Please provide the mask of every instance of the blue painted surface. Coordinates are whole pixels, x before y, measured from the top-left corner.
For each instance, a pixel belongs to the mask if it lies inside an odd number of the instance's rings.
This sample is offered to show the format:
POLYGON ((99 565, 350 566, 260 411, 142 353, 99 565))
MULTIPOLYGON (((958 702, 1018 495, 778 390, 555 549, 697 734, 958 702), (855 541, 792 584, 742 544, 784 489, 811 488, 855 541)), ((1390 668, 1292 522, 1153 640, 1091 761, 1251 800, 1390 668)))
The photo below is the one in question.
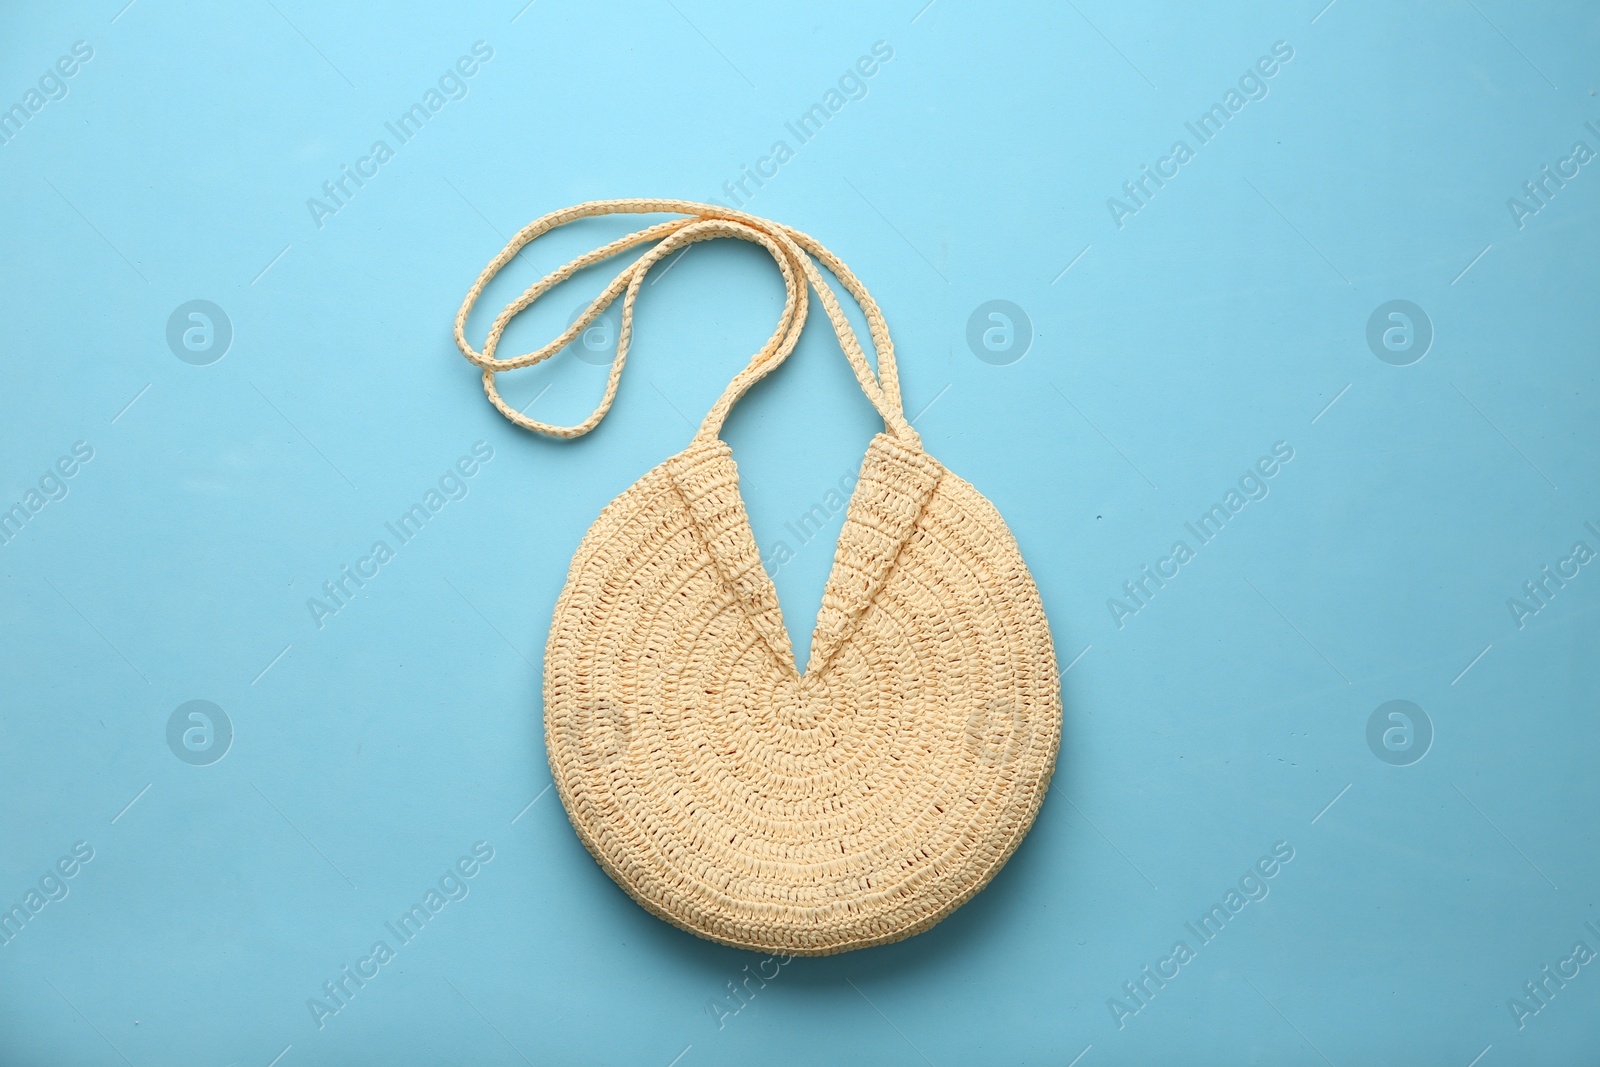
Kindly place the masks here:
MULTIPOLYGON (((291 0, 213 7, 113 0, 10 10, 0 34, 0 107, 18 103, 0 149, 8 371, 0 406, 0 506, 23 505, 1 549, 0 905, 22 907, 0 948, 0 1063, 17 1064, 977 1063, 1582 1064, 1600 1043, 1600 941, 1596 676, 1600 574, 1595 285, 1600 278, 1600 14, 1581 3, 1130 5, 857 4, 774 13, 698 0, 641 3, 618 15, 559 0, 353 12, 291 0), (782 289, 759 249, 703 245, 645 289, 621 397, 597 433, 565 445, 518 432, 486 405, 449 335, 461 294, 509 233, 546 210, 613 195, 727 199, 726 182, 749 208, 818 235, 866 279, 896 330, 908 406, 930 451, 997 503, 1034 568, 1057 639, 1067 711, 1059 776, 1030 838, 990 888, 934 931, 889 948, 779 965, 682 935, 630 903, 581 849, 552 792, 540 734, 539 673, 550 612, 575 543, 606 501, 674 450, 773 324, 782 289), (393 554, 336 613, 313 613, 309 600, 381 541, 393 554), (442 506, 403 544, 385 527, 437 488, 442 506), (389 927, 433 889, 439 909, 406 941, 389 927), (439 106, 403 141, 388 128, 433 89, 439 106), (833 89, 837 108, 802 141, 789 127, 833 89), (727 994, 747 968, 776 974, 744 1004, 727 994), (369 175, 325 199, 345 165, 369 175)), ((738 406, 727 428, 763 551, 851 469, 878 425, 819 316, 789 363, 738 406)), ((535 416, 576 421, 598 397, 604 368, 567 356, 502 383, 535 416)), ((803 657, 839 517, 774 577, 803 657)), ((498 298, 623 229, 598 223, 559 234, 509 269, 498 298)), ((602 280, 589 277, 512 328, 520 352, 553 335, 602 280)))

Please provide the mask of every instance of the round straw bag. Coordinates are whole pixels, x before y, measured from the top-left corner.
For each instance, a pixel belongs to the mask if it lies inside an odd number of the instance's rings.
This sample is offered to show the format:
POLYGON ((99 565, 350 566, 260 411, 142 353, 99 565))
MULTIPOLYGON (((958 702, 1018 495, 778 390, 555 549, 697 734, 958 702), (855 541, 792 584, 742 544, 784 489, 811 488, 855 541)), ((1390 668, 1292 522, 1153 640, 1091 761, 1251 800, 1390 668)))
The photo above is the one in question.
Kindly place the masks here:
POLYGON ((999 870, 1027 832, 1046 792, 1059 746, 1061 707, 1052 641, 1037 589, 1004 521, 987 499, 924 452, 903 413, 892 345, 882 313, 848 268, 815 240, 789 227, 717 206, 669 200, 589 202, 547 215, 524 228, 478 277, 455 319, 455 342, 482 373, 489 400, 516 425, 562 439, 587 433, 610 409, 629 350, 634 302, 649 269, 664 257, 694 242, 728 236, 764 246, 782 273, 788 294, 777 330, 712 408, 687 448, 654 468, 604 508, 580 544, 554 612, 545 659, 545 736, 554 783, 577 834, 608 875, 648 911, 701 937, 741 948, 793 955, 825 955, 902 939, 931 927, 978 892, 999 870), (804 672, 798 673, 776 595, 747 520, 734 459, 717 434, 734 401, 790 355, 807 317, 809 288, 814 288, 862 387, 887 427, 870 443, 849 503, 804 672), (555 426, 528 418, 500 398, 494 375, 543 361, 577 337, 621 294, 622 324, 604 398, 577 426, 555 426), (537 282, 496 316, 481 354, 464 337, 466 318, 486 283, 532 239, 571 220, 612 213, 687 215, 641 229, 573 261, 537 282), (510 318, 578 270, 652 240, 657 243, 620 273, 563 334, 535 352, 500 360, 494 352, 510 318), (876 375, 813 257, 835 275, 862 307, 877 355, 876 375))

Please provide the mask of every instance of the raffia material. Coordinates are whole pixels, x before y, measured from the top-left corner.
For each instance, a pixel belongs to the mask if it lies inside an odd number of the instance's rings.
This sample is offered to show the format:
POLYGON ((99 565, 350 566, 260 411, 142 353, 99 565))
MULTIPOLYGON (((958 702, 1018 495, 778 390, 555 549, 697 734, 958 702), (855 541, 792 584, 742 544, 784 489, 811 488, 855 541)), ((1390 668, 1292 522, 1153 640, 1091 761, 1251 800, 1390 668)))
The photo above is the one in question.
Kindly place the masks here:
POLYGON ((988 500, 925 453, 902 413, 892 347, 881 313, 845 265, 798 230, 710 205, 632 199, 579 205, 529 224, 479 278, 457 316, 457 344, 481 368, 489 399, 518 425, 561 438, 588 432, 610 406, 626 355, 634 297, 649 266, 689 241, 729 235, 766 246, 786 279, 787 303, 778 330, 719 400, 689 446, 648 473, 604 509, 579 546, 554 614, 545 661, 545 736, 554 783, 579 838, 613 879, 650 912, 699 936, 737 947, 797 955, 822 955, 898 940, 931 927, 983 888, 1022 841, 1046 793, 1060 741, 1059 675, 1039 594, 1006 525, 988 500), (887 424, 870 445, 848 507, 804 672, 798 671, 777 598, 749 525, 731 452, 716 434, 734 400, 788 355, 804 322, 808 281, 816 290, 865 391, 887 424), (623 328, 605 397, 590 419, 570 428, 537 423, 504 404, 494 387, 494 373, 548 359, 624 292, 623 328), (497 318, 482 354, 466 344, 464 320, 485 284, 527 241, 566 221, 591 215, 668 211, 691 215, 631 234, 542 278, 497 318), (581 267, 656 238, 661 242, 627 268, 562 337, 529 356, 497 361, 492 351, 511 316, 581 267), (879 363, 874 373, 811 255, 829 268, 864 307, 879 363))

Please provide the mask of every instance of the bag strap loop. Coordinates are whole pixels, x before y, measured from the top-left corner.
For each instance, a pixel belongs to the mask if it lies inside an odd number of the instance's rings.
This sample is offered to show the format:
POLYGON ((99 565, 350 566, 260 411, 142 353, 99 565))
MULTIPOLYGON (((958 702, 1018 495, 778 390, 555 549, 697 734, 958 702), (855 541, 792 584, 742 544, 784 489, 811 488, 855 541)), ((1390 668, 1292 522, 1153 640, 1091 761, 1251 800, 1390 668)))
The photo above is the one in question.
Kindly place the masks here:
POLYGON ((786 288, 785 306, 774 333, 730 384, 706 416, 694 439, 701 442, 716 436, 732 406, 749 388, 788 358, 799 338, 808 313, 809 288, 815 288, 860 386, 894 436, 919 447, 920 439, 904 417, 892 342, 882 313, 864 286, 842 261, 809 235, 778 223, 715 205, 665 199, 626 199, 588 202, 544 215, 523 228, 483 270, 465 297, 455 319, 454 338, 464 357, 483 370, 483 387, 490 402, 512 423, 549 437, 572 438, 588 433, 603 419, 613 403, 631 342, 634 303, 648 271, 666 256, 693 243, 727 236, 763 246, 777 263, 786 288), (617 349, 602 399, 587 418, 568 427, 526 417, 501 398, 494 381, 497 373, 535 365, 562 350, 594 322, 620 295, 623 302, 617 349), (466 319, 487 284, 519 251, 541 235, 577 219, 604 215, 670 213, 688 216, 648 226, 570 261, 529 287, 494 318, 481 352, 475 351, 465 337, 466 319), (650 241, 659 242, 623 270, 561 335, 535 351, 502 360, 495 354, 506 327, 515 316, 578 271, 650 241), (878 373, 869 365, 859 339, 813 256, 842 283, 863 310, 877 357, 878 373))

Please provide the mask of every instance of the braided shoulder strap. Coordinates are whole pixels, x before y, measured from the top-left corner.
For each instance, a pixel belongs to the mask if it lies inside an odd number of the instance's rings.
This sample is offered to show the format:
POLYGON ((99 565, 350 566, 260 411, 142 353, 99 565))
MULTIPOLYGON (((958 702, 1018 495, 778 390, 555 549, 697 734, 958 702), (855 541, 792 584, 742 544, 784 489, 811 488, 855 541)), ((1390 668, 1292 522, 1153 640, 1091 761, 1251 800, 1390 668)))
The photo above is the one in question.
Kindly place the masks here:
POLYGON ((814 287, 864 393, 881 415, 889 432, 906 443, 920 448, 919 438, 904 416, 892 343, 884 317, 868 291, 841 260, 810 236, 782 224, 719 206, 668 199, 623 199, 587 202, 547 214, 524 227, 482 271, 467 294, 455 318, 454 339, 463 356, 481 369, 485 396, 508 420, 526 429, 555 438, 574 438, 594 429, 612 406, 630 347, 634 303, 649 269, 676 250, 700 241, 729 236, 763 246, 777 263, 786 287, 785 306, 775 331, 712 407, 695 436, 697 442, 716 436, 732 406, 750 387, 784 361, 796 345, 808 313, 808 290, 814 287), (621 295, 623 302, 618 344, 602 400, 586 419, 568 427, 526 417, 501 398, 494 381, 497 373, 536 365, 566 347, 621 295), (652 214, 656 212, 686 216, 648 226, 574 259, 533 284, 495 316, 481 352, 474 350, 465 335, 466 320, 487 283, 528 244, 553 229, 579 219, 612 214, 652 214), (495 354, 505 329, 516 315, 580 270, 652 240, 658 243, 618 273, 583 313, 560 336, 534 351, 501 360, 495 354), (877 357, 878 373, 874 374, 856 334, 813 258, 829 269, 862 308, 877 357))

